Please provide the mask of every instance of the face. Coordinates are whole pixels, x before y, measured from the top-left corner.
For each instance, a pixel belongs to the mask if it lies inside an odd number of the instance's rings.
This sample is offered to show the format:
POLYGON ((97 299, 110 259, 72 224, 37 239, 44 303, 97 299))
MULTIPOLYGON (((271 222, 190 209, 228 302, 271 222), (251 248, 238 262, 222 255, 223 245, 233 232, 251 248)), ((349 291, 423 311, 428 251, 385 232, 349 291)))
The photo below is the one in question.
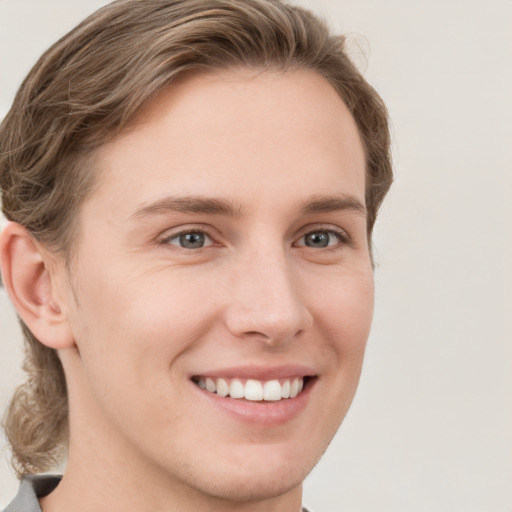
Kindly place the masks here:
POLYGON ((340 424, 355 393, 372 316, 373 278, 366 231, 364 154, 352 116, 329 83, 313 72, 239 72, 215 76, 194 77, 174 86, 149 103, 133 128, 101 149, 95 161, 100 173, 98 186, 81 207, 71 284, 67 290, 69 320, 80 357, 73 363, 65 362, 70 388, 73 451, 73 422, 86 424, 80 435, 122 468, 198 493, 232 499, 253 499, 285 493, 298 486, 321 456, 340 424))

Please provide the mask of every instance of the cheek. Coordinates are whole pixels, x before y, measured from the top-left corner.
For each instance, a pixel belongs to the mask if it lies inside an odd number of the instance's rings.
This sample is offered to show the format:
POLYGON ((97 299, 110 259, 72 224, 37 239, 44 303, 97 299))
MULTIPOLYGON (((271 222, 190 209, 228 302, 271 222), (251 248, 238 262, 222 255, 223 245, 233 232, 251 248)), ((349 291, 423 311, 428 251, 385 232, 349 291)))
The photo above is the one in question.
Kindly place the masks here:
POLYGON ((206 286, 200 286, 185 278, 171 279, 157 273, 152 274, 136 273, 118 269, 109 272, 95 273, 96 278, 87 283, 82 283, 78 291, 79 304, 75 319, 77 343, 84 358, 107 361, 111 365, 131 374, 131 378, 141 376, 147 366, 155 368, 170 364, 172 360, 194 343, 208 328, 214 315, 211 294, 206 286))
POLYGON ((370 330, 373 315, 374 299, 374 283, 372 270, 370 266, 368 269, 356 270, 350 270, 326 280, 321 293, 316 293, 315 304, 316 316, 319 320, 319 324, 326 330, 326 335, 340 350, 358 353, 363 353, 370 330))
MULTIPOLYGON (((353 400, 358 384, 373 314, 374 290, 373 274, 370 266, 360 270, 348 269, 340 272, 335 276, 325 280, 321 289, 317 288, 312 300, 315 305, 314 313, 318 338, 316 347, 319 351, 322 364, 321 376, 318 383, 322 396, 322 401, 315 425, 309 426, 308 435, 312 438, 316 435, 325 442, 325 449, 342 422, 353 400)), ((314 350, 310 349, 313 358, 315 355, 314 350)))

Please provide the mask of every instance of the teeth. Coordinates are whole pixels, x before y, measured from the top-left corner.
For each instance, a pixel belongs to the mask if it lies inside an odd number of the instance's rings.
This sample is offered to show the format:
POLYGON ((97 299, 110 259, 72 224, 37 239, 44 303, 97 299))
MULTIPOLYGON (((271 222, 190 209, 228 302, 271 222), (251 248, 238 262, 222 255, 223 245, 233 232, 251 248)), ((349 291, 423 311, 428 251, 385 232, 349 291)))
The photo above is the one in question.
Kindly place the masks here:
POLYGON ((206 378, 206 382, 205 380, 206 385, 206 389, 211 392, 216 392, 216 383, 210 378, 206 378))
MULTIPOLYGON (((294 379, 291 384, 290 393, 290 398, 292 398, 296 397, 299 391, 299 384, 298 379, 294 379)), ((208 388, 208 382, 207 384, 207 390, 208 388)))
POLYGON ((249 379, 246 383, 245 388, 245 396, 246 400, 255 401, 259 401, 263 400, 263 388, 262 383, 258 381, 249 379))
POLYGON ((245 387, 241 381, 237 379, 234 379, 231 381, 229 394, 231 398, 244 398, 245 394, 245 387))
POLYGON ((290 396, 290 386, 291 388, 290 382, 289 380, 285 380, 282 386, 282 389, 281 394, 282 398, 289 398, 290 396))
POLYGON ((263 399, 267 401, 279 401, 282 397, 282 388, 278 380, 272 380, 265 383, 263 387, 263 399))
POLYGON ((280 382, 276 379, 264 382, 252 379, 245 380, 245 385, 242 380, 236 378, 229 381, 223 378, 213 379, 209 378, 199 378, 196 383, 200 388, 219 395, 223 397, 228 397, 239 399, 244 398, 250 401, 277 401, 288 398, 295 398, 303 389, 304 380, 301 376, 293 379, 286 379, 280 382))
POLYGON ((217 394, 223 397, 227 396, 229 393, 229 386, 227 382, 223 379, 221 378, 217 380, 217 386, 216 384, 217 390, 217 394))

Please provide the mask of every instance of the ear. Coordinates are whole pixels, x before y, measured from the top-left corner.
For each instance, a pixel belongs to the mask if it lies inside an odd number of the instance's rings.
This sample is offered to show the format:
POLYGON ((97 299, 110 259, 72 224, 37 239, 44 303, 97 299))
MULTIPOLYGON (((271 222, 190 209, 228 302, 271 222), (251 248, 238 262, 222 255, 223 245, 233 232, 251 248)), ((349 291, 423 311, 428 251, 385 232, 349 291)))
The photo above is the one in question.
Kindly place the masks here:
POLYGON ((13 222, 7 222, 0 235, 0 263, 3 282, 18 314, 36 338, 43 344, 51 348, 58 349, 74 346, 74 341, 68 319, 65 313, 66 309, 64 300, 58 296, 55 282, 59 281, 56 275, 63 263, 56 262, 56 257, 42 247, 23 226, 13 222))

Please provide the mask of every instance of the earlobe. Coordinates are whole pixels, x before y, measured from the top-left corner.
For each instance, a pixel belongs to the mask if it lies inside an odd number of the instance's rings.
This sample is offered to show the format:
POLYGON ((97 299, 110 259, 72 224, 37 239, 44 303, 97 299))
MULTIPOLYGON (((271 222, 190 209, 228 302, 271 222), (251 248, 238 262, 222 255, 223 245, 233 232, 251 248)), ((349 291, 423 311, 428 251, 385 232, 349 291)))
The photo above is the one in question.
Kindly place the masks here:
POLYGON ((55 265, 49 266, 50 254, 41 247, 24 227, 14 222, 8 222, 0 234, 0 261, 3 282, 19 315, 36 338, 42 343, 50 348, 59 349, 68 347, 74 344, 68 319, 63 310, 62 299, 58 297, 55 286, 55 265))

